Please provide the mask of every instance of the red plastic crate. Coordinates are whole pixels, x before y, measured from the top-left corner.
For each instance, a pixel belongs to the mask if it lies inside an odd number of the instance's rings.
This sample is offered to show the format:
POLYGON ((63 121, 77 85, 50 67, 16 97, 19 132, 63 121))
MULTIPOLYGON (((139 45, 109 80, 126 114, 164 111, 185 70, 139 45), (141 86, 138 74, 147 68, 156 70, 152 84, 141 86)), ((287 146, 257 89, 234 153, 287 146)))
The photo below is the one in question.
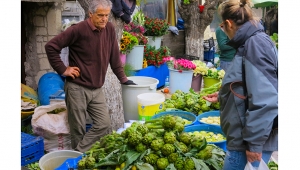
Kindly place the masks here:
POLYGON ((37 137, 21 132, 21 166, 24 166, 31 163, 38 161, 44 154, 44 140, 43 138, 39 136, 37 137))

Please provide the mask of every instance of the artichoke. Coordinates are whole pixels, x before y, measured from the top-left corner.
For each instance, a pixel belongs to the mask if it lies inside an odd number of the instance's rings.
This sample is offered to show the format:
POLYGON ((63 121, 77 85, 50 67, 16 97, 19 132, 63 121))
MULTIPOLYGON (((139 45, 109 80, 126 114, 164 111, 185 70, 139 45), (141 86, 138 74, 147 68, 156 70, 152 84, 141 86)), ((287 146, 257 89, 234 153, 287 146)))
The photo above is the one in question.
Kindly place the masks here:
POLYGON ((156 163, 159 158, 159 156, 153 153, 151 153, 147 155, 143 157, 143 158, 146 164, 147 163, 148 163, 152 165, 156 165, 156 163))
POLYGON ((166 168, 169 164, 168 159, 163 157, 164 158, 160 158, 158 159, 156 164, 158 169, 163 170, 167 169, 166 168))
POLYGON ((164 145, 161 149, 162 154, 165 156, 171 155, 170 154, 175 152, 175 146, 171 144, 168 143, 164 145))
POLYGON ((176 136, 174 132, 170 131, 169 132, 165 132, 165 133, 163 138, 165 143, 173 144, 176 140, 176 136))

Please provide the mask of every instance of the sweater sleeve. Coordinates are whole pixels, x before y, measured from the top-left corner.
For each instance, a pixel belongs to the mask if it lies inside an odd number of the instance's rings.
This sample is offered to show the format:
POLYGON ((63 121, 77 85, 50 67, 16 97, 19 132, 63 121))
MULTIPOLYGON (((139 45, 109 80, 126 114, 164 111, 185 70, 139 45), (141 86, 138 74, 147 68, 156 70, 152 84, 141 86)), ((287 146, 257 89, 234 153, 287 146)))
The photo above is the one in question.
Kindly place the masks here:
POLYGON ((65 72, 67 68, 64 64, 60 57, 61 50, 65 47, 67 47, 72 41, 73 38, 74 40, 74 35, 72 27, 68 28, 68 29, 56 36, 46 43, 45 48, 46 53, 50 64, 55 71, 59 74, 61 75, 65 72))
POLYGON ((124 72, 124 67, 123 69, 122 63, 120 57, 120 52, 118 44, 114 27, 110 27, 111 28, 110 31, 112 32, 111 36, 112 40, 112 46, 110 56, 110 65, 112 70, 117 77, 121 83, 126 83, 124 82, 128 81, 127 77, 124 72))

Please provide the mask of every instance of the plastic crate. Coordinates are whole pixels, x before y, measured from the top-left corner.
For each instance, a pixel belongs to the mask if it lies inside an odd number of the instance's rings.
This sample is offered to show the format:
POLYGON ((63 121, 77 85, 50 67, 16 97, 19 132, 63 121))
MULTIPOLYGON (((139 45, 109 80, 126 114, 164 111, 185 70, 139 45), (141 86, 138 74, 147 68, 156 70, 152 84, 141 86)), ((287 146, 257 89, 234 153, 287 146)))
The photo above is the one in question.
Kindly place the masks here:
POLYGON ((215 52, 214 47, 212 49, 208 51, 204 51, 204 61, 212 61, 213 62, 215 56, 215 52))
POLYGON ((193 122, 190 124, 185 125, 185 127, 190 126, 196 123, 197 122, 197 118, 194 113, 178 110, 173 110, 171 111, 161 112, 151 117, 151 119, 155 119, 165 115, 172 115, 182 117, 182 118, 188 120, 193 122))
POLYGON ((38 161, 44 154, 44 139, 40 136, 36 137, 25 133, 21 132, 21 166, 24 166, 31 163, 38 161))
MULTIPOLYGON (((197 124, 199 125, 194 125, 186 127, 184 129, 185 132, 203 131, 207 131, 217 133, 221 133, 223 136, 224 134, 220 126, 215 126, 204 124, 197 124)), ((209 142, 207 143, 214 144, 219 147, 223 149, 225 152, 226 150, 226 140, 222 141, 216 142, 209 142)))

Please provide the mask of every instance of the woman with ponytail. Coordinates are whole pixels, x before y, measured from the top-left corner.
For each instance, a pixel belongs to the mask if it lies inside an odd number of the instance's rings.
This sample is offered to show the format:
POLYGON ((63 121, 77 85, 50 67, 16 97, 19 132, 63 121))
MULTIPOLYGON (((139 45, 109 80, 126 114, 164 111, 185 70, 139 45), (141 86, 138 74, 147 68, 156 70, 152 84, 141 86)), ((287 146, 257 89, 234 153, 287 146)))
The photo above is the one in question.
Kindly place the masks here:
POLYGON ((220 92, 203 97, 208 101, 213 102, 220 101, 220 111, 221 127, 227 138, 227 148, 223 170, 243 170, 249 161, 253 167, 258 167, 261 161, 268 163, 273 151, 278 151, 278 67, 277 48, 268 35, 264 32, 264 28, 252 12, 250 0, 227 0, 218 6, 218 11, 222 19, 220 26, 230 40, 227 44, 237 50, 236 54, 231 64, 228 68, 222 82, 222 86, 220 92))

